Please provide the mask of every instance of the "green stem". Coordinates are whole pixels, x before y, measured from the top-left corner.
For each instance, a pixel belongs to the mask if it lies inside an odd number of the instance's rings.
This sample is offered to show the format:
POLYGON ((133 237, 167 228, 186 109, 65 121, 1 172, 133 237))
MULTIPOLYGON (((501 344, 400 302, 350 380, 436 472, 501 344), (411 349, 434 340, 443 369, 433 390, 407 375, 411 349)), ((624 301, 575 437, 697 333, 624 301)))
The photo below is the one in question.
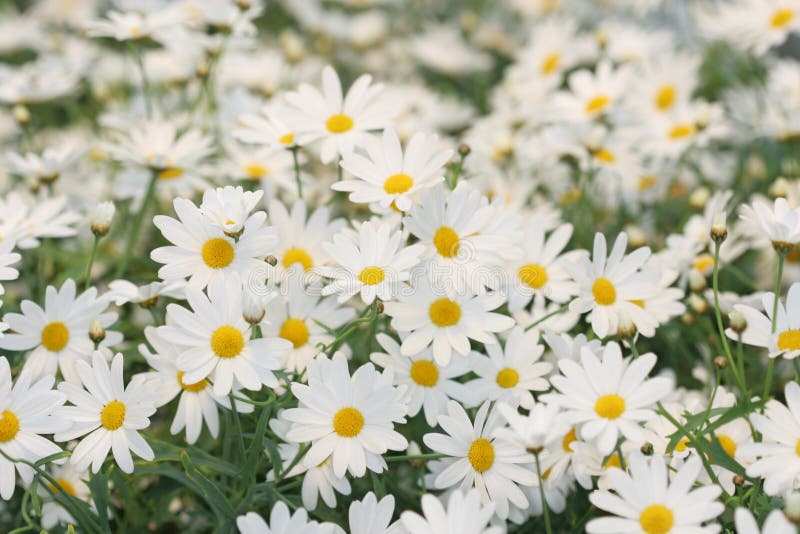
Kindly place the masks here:
POLYGON ((142 89, 146 110, 146 115, 148 119, 152 116, 152 107, 150 85, 141 51, 133 45, 129 43, 129 47, 139 69, 142 80, 142 89))
MULTIPOLYGON (((773 304, 771 328, 771 334, 776 333, 778 304, 780 299, 783 269, 786 253, 778 251, 778 261, 777 276, 775 284, 773 304)), ((763 394, 763 398, 767 399, 770 393, 774 371, 775 362, 776 358, 770 357, 769 359, 763 394)))
POLYGON ((631 338, 630 345, 631 351, 635 359, 639 357, 639 353, 637 347, 636 349, 635 340, 631 338))
POLYGON ((90 287, 91 283, 92 276, 91 275, 93 264, 95 260, 99 242, 100 238, 99 236, 95 235, 86 271, 84 289, 85 292, 90 287))
POLYGON ((542 503, 543 516, 545 525, 545 530, 547 534, 552 534, 552 529, 549 514, 549 509, 546 498, 544 488, 544 482, 541 471, 538 452, 535 456, 536 462, 536 469, 539 482, 539 490, 542 503))
POLYGON ((530 330, 550 318, 554 316, 562 313, 566 311, 569 306, 569 302, 563 305, 559 308, 547 314, 530 324, 525 327, 526 332, 530 330))
POLYGON ((743 399, 747 399, 747 391, 744 379, 739 373, 736 361, 733 357, 724 329, 719 301, 719 284, 718 280, 719 272, 719 258, 721 243, 715 241, 714 258, 714 262, 712 278, 712 284, 713 290, 715 315, 718 331, 724 351, 731 365, 731 369, 738 386, 739 386, 743 399))
POLYGON ((428 453, 430 454, 408 455, 386 456, 385 455, 384 459, 387 463, 392 462, 400 462, 409 461, 426 460, 437 459, 445 457, 446 455, 439 453, 428 453))
POLYGON ((621 448, 621 444, 622 440, 618 440, 615 448, 620 464, 620 468, 624 471, 628 470, 627 469, 623 454, 621 448))
POLYGON ((297 186, 298 198, 303 198, 302 186, 300 168, 298 152, 300 148, 296 145, 291 148, 291 151, 293 156, 295 179, 297 186))
POLYGON ((135 246, 138 239, 145 214, 153 200, 158 177, 158 171, 152 170, 151 175, 146 192, 139 210, 136 215, 128 237, 126 248, 123 254, 122 260, 118 266, 115 274, 116 278, 122 278, 126 272, 132 252, 132 250, 135 246))

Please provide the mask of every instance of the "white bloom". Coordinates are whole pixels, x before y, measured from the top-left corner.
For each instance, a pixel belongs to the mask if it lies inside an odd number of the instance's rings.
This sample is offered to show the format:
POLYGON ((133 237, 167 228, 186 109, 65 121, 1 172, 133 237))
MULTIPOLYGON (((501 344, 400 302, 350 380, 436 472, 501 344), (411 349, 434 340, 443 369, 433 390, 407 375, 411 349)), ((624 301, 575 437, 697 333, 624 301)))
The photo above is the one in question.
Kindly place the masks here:
MULTIPOLYGON (((785 305, 779 300, 777 304, 777 317, 775 321, 775 333, 772 332, 772 323, 775 300, 775 293, 765 293, 761 298, 763 307, 766 313, 744 304, 736 304, 732 307, 744 316, 748 326, 740 336, 743 343, 768 349, 769 358, 781 356, 787 359, 793 359, 800 355, 800 283, 794 283, 790 287, 786 297, 785 305)), ((740 335, 728 328, 725 332, 730 339, 737 339, 740 335)))
POLYGON ((200 206, 200 211, 229 236, 235 236, 243 230, 245 224, 250 217, 252 211, 259 203, 264 191, 244 191, 242 187, 225 186, 221 188, 209 189, 204 192, 202 202, 200 206))
POLYGON ((800 242, 800 209, 791 209, 785 198, 776 198, 772 210, 766 202, 759 200, 754 201, 752 206, 744 205, 741 209, 741 218, 750 225, 759 227, 765 236, 775 245, 786 246, 800 242))
POLYGON ((236 524, 241 534, 322 534, 328 530, 315 521, 309 521, 307 511, 300 507, 293 515, 284 502, 278 500, 271 510, 269 524, 255 512, 250 512, 237 518, 236 524))
POLYGON ((794 524, 789 521, 781 510, 773 510, 767 517, 763 525, 763 530, 759 528, 757 523, 751 512, 746 508, 738 507, 734 514, 736 530, 736 534, 768 534, 796 534, 797 528, 794 524))
POLYGON ((493 516, 494 507, 492 503, 484 504, 478 491, 473 489, 466 492, 455 491, 450 494, 446 508, 438 498, 429 494, 423 495, 421 505, 424 516, 412 511, 406 511, 401 514, 401 522, 408 531, 417 534, 502 534, 505 530, 499 526, 488 527, 490 520, 493 516))

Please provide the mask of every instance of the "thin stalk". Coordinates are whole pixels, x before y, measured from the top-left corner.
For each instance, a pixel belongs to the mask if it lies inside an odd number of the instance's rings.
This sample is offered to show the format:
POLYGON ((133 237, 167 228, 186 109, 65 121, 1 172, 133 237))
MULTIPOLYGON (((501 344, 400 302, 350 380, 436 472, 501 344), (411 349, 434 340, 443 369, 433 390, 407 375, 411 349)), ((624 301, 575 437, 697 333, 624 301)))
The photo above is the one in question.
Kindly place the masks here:
POLYGON ((151 175, 146 192, 139 210, 136 214, 134 221, 129 233, 126 247, 122 259, 115 273, 116 278, 120 278, 125 274, 132 252, 132 250, 135 246, 138 239, 145 214, 153 200, 158 176, 158 171, 152 170, 151 175))
POLYGON ((300 148, 296 145, 291 148, 291 151, 293 156, 295 179, 297 186, 298 198, 303 198, 302 186, 300 169, 298 152, 300 148))
MULTIPOLYGON (((773 304, 771 328, 771 335, 776 332, 777 322, 777 313, 781 290, 782 276, 786 253, 777 251, 778 255, 778 261, 777 276, 775 284, 773 304)), ((763 394, 764 399, 768 398, 771 388, 772 380, 774 372, 774 367, 776 358, 770 358, 768 364, 766 377, 763 394)))
POLYGON ((747 392, 746 385, 743 378, 739 373, 736 361, 733 356, 729 346, 722 321, 721 310, 719 302, 719 284, 718 280, 719 270, 719 256, 721 243, 715 241, 714 262, 712 278, 712 283, 714 299, 714 309, 717 326, 722 345, 729 362, 731 363, 731 369, 738 386, 739 386, 743 399, 747 399, 747 392))
POLYGON ((539 490, 542 503, 543 516, 545 525, 545 530, 547 534, 552 534, 552 529, 549 514, 549 509, 544 490, 544 482, 541 471, 538 452, 535 456, 536 462, 536 469, 539 482, 539 490))
POLYGON ((91 282, 92 277, 91 275, 93 264, 95 260, 100 238, 99 236, 95 235, 86 271, 84 289, 84 291, 89 289, 91 282))
POLYGON ((554 316, 562 313, 566 311, 569 307, 569 303, 566 303, 559 308, 547 314, 530 324, 525 327, 526 332, 530 330, 548 319, 554 316))

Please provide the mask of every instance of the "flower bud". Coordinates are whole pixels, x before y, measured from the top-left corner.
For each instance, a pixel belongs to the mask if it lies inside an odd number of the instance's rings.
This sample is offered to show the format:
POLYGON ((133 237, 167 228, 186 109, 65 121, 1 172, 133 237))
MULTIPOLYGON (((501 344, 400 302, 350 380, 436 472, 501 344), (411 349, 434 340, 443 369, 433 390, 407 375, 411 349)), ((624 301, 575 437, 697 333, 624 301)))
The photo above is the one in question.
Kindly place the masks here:
POLYGON ((746 319, 743 314, 735 310, 733 310, 728 314, 729 324, 730 327, 735 333, 740 334, 745 331, 747 327, 747 323, 746 319))
POLYGON ((787 179, 783 177, 778 177, 769 188, 769 192, 770 196, 774 199, 779 198, 786 198, 788 194, 789 187, 789 183, 787 179))
POLYGON ((735 475, 732 480, 735 486, 743 486, 745 482, 745 480, 744 476, 740 475, 735 475))
POLYGON ((690 206, 696 210, 700 210, 704 208, 707 202, 710 197, 710 193, 708 189, 704 187, 700 187, 692 192, 689 197, 688 201, 690 206))
POLYGON ((694 313, 699 315, 704 313, 708 311, 709 307, 708 302, 703 298, 694 293, 689 296, 688 303, 690 308, 694 313))
POLYGON ((263 320, 265 313, 264 299, 250 290, 245 289, 243 293, 243 317, 248 323, 252 325, 260 323, 263 320))
POLYGON ((786 496, 784 500, 784 513, 789 520, 794 523, 800 522, 800 492, 794 491, 786 496))
POLYGON ((108 234, 115 212, 115 204, 111 201, 106 201, 98 204, 95 209, 92 216, 91 229, 93 234, 98 237, 102 237, 108 234))
POLYGON ((624 340, 628 340, 632 341, 635 337, 637 333, 637 328, 635 324, 631 321, 630 317, 626 314, 622 314, 619 320, 618 328, 617 333, 620 338, 624 340))
POLYGON ((720 243, 724 242, 728 235, 728 232, 726 220, 727 216, 726 212, 722 211, 715 214, 712 220, 712 226, 710 232, 711 239, 716 243, 720 243))
MULTIPOLYGON (((407 449, 406 454, 410 456, 417 456, 422 454, 421 448, 415 441, 411 441, 407 449)), ((416 459, 414 460, 410 460, 410 464, 415 467, 420 467, 424 464, 424 460, 416 459)))
POLYGON ((105 329, 102 324, 98 319, 94 319, 90 324, 89 335, 90 339, 96 344, 100 343, 105 339, 106 335, 105 329))
POLYGON ((707 287, 707 282, 705 276, 699 271, 695 269, 691 269, 688 276, 689 286, 691 290, 696 293, 700 293, 704 291, 707 287))
POLYGON ((26 106, 19 104, 14 107, 12 112, 15 120, 20 124, 26 124, 30 121, 31 117, 30 112, 26 106))
POLYGON ((722 355, 719 355, 714 358, 714 364, 717 369, 724 369, 728 366, 728 361, 727 357, 722 355))
POLYGON ((643 454, 647 456, 651 456, 653 454, 654 450, 653 444, 649 442, 645 442, 641 447, 640 450, 643 454))
POLYGON ((681 321, 684 326, 691 326, 693 325, 695 320, 693 315, 689 313, 683 313, 681 317, 681 321))
POLYGON ((469 155, 471 151, 471 149, 468 144, 463 144, 463 143, 458 146, 458 153, 461 157, 465 157, 469 155))
POLYGON ((277 265, 278 261, 276 257, 272 255, 270 255, 265 258, 265 262, 274 267, 275 266, 277 265))

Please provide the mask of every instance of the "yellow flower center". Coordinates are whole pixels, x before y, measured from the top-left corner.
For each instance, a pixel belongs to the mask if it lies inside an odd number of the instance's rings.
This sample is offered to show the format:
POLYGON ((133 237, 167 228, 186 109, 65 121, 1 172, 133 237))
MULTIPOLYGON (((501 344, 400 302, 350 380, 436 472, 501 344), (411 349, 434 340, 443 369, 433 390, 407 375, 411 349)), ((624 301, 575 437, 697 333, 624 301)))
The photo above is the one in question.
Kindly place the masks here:
POLYGON ((443 226, 438 229, 434 235, 433 240, 434 245, 441 256, 448 258, 452 258, 458 254, 460 247, 460 239, 458 233, 452 228, 447 226, 443 226))
POLYGON ((433 387, 437 384, 439 377, 438 369, 434 363, 428 360, 417 360, 411 365, 410 376, 415 383, 423 387, 433 387))
POLYGON ((594 153, 594 158, 604 163, 610 164, 615 162, 616 158, 613 152, 605 148, 602 148, 594 153))
POLYGON ((685 138, 691 136, 695 131, 695 127, 690 124, 678 124, 671 129, 669 133, 669 138, 675 140, 685 138))
POLYGON ((714 266, 714 261, 713 257, 709 254, 699 254, 695 259, 693 263, 694 268, 702 273, 714 266))
POLYGON ((607 459, 603 466, 605 468, 615 467, 616 468, 621 468, 621 463, 619 455, 616 452, 607 459))
MULTIPOLYGON (((72 496, 76 496, 76 491, 72 483, 65 479, 60 477, 56 478, 55 477, 55 481, 65 493, 72 496)), ((60 491, 55 484, 51 484, 50 487, 54 492, 60 491)))
POLYGON ((245 172, 248 178, 252 180, 258 180, 263 177, 269 173, 268 169, 264 166, 260 164, 255 163, 253 164, 249 164, 245 166, 245 172))
POLYGON ((387 194, 399 194, 404 193, 412 187, 414 183, 413 179, 407 174, 402 173, 398 174, 395 174, 386 179, 384 183, 384 189, 387 194))
POLYGON ((643 299, 633 299, 629 301, 640 308, 644 308, 645 307, 645 303, 643 299))
POLYGON ((183 169, 176 167, 169 167, 159 172, 157 176, 158 180, 167 181, 175 179, 181 177, 184 173, 183 169))
POLYGON ((674 523, 674 516, 670 509, 660 504, 652 504, 645 508, 640 514, 639 521, 642 529, 648 534, 666 534, 671 530, 674 523))
POLYGON ((655 103, 656 107, 661 110, 666 110, 672 107, 676 98, 676 90, 674 86, 670 85, 665 85, 656 93, 655 103))
POLYGON ((490 469, 494 463, 495 453, 493 444, 487 438, 480 438, 473 441, 468 452, 468 459, 475 470, 482 473, 490 469))
POLYGON ((683 437, 678 443, 677 443, 674 449, 675 451, 680 452, 684 452, 690 445, 688 438, 683 437))
POLYGON ((798 439, 798 441, 796 443, 795 452, 797 456, 800 456, 800 439, 798 439))
POLYGON ((545 268, 538 264, 532 263, 523 266, 519 269, 518 274, 519 277, 522 282, 532 288, 539 289, 547 283, 548 277, 545 268))
POLYGON ((555 53, 550 53, 542 62, 540 68, 542 74, 550 74, 558 68, 560 63, 560 58, 559 54, 555 53))
POLYGON ((210 343, 212 350, 218 357, 227 359, 235 357, 239 355, 244 347, 245 343, 244 337, 238 328, 226 325, 216 329, 212 335, 210 343))
POLYGON ((114 431, 122 427, 125 419, 126 411, 126 407, 124 403, 114 400, 105 405, 100 414, 100 420, 103 427, 110 431, 114 431))
POLYGON ((341 409, 335 414, 333 422, 334 431, 340 436, 350 438, 357 436, 361 431, 365 423, 363 415, 358 409, 351 407, 346 407, 341 409))
POLYGON ((224 238, 213 238, 206 241, 203 245, 201 251, 201 255, 206 265, 211 268, 215 269, 219 269, 229 266, 233 260, 235 252, 232 244, 224 238))
POLYGON ((795 15, 794 10, 787 8, 782 8, 775 11, 772 16, 770 20, 770 24, 773 28, 778 29, 782 28, 788 25, 793 19, 795 15))
POLYGON ((186 391, 190 392, 195 393, 199 392, 205 389, 207 385, 207 381, 204 379, 194 383, 188 384, 183 382, 184 371, 178 371, 177 375, 177 379, 181 388, 186 391))
POLYGON ((300 263, 305 271, 307 271, 313 267, 313 262, 311 256, 304 249, 298 248, 291 248, 286 251, 283 257, 283 266, 287 269, 296 263, 300 263))
POLYGON ((63 322, 56 321, 47 324, 43 329, 41 335, 41 343, 46 349, 52 352, 57 352, 63 349, 67 344, 70 338, 68 329, 63 322))
POLYGON ((562 447, 563 451, 569 453, 573 452, 571 448, 571 444, 577 440, 575 428, 571 428, 569 432, 566 434, 562 440, 562 447))
POLYGON ((8 442, 15 438, 20 428, 19 420, 15 414, 9 410, 4 410, 0 417, 0 443, 8 442))
POLYGON ((434 325, 441 328, 448 327, 455 325, 459 322, 461 315, 461 309, 458 303, 446 298, 440 298, 432 303, 429 308, 429 316, 434 325))
POLYGON ((329 132, 336 134, 344 133, 353 128, 354 122, 352 118, 345 114, 334 114, 329 117, 326 122, 326 127, 329 132))
POLYGON ((717 434, 717 437, 723 449, 731 458, 735 458, 735 454, 737 449, 737 446, 734 440, 728 436, 723 434, 717 434))
POLYGON ((594 114, 602 112, 609 104, 611 100, 608 96, 604 95, 598 95, 589 100, 586 105, 585 108, 586 113, 590 114, 594 114))
POLYGON ((506 389, 515 387, 519 381, 519 375, 517 371, 511 368, 505 368, 497 373, 496 380, 497 384, 502 388, 506 389))
POLYGON ((647 175, 640 178, 638 182, 637 187, 639 191, 644 191, 653 187, 658 183, 658 177, 651 175, 647 175))
POLYGON ((616 290, 612 282, 606 278, 601 277, 595 280, 592 288, 592 292, 595 300, 599 305, 612 305, 616 300, 616 290))
POLYGON ((309 331, 307 326, 304 321, 298 318, 292 318, 290 317, 283 322, 280 329, 279 336, 284 339, 288 340, 293 343, 294 348, 299 348, 303 346, 308 342, 309 336, 309 331))
POLYGON ((284 145, 291 145, 294 141, 295 135, 291 132, 290 132, 283 135, 278 139, 279 143, 283 144, 284 145))
POLYGON ((779 350, 800 350, 800 330, 792 329, 781 332, 778 337, 777 345, 779 350))
POLYGON ((625 400, 617 394, 607 394, 597 399, 595 406, 595 411, 600 417, 608 419, 616 419, 624 413, 625 409, 625 400))
POLYGON ((385 272, 381 267, 375 266, 369 266, 362 270, 358 277, 359 281, 366 285, 375 285, 379 284, 384 281, 385 276, 385 272))

